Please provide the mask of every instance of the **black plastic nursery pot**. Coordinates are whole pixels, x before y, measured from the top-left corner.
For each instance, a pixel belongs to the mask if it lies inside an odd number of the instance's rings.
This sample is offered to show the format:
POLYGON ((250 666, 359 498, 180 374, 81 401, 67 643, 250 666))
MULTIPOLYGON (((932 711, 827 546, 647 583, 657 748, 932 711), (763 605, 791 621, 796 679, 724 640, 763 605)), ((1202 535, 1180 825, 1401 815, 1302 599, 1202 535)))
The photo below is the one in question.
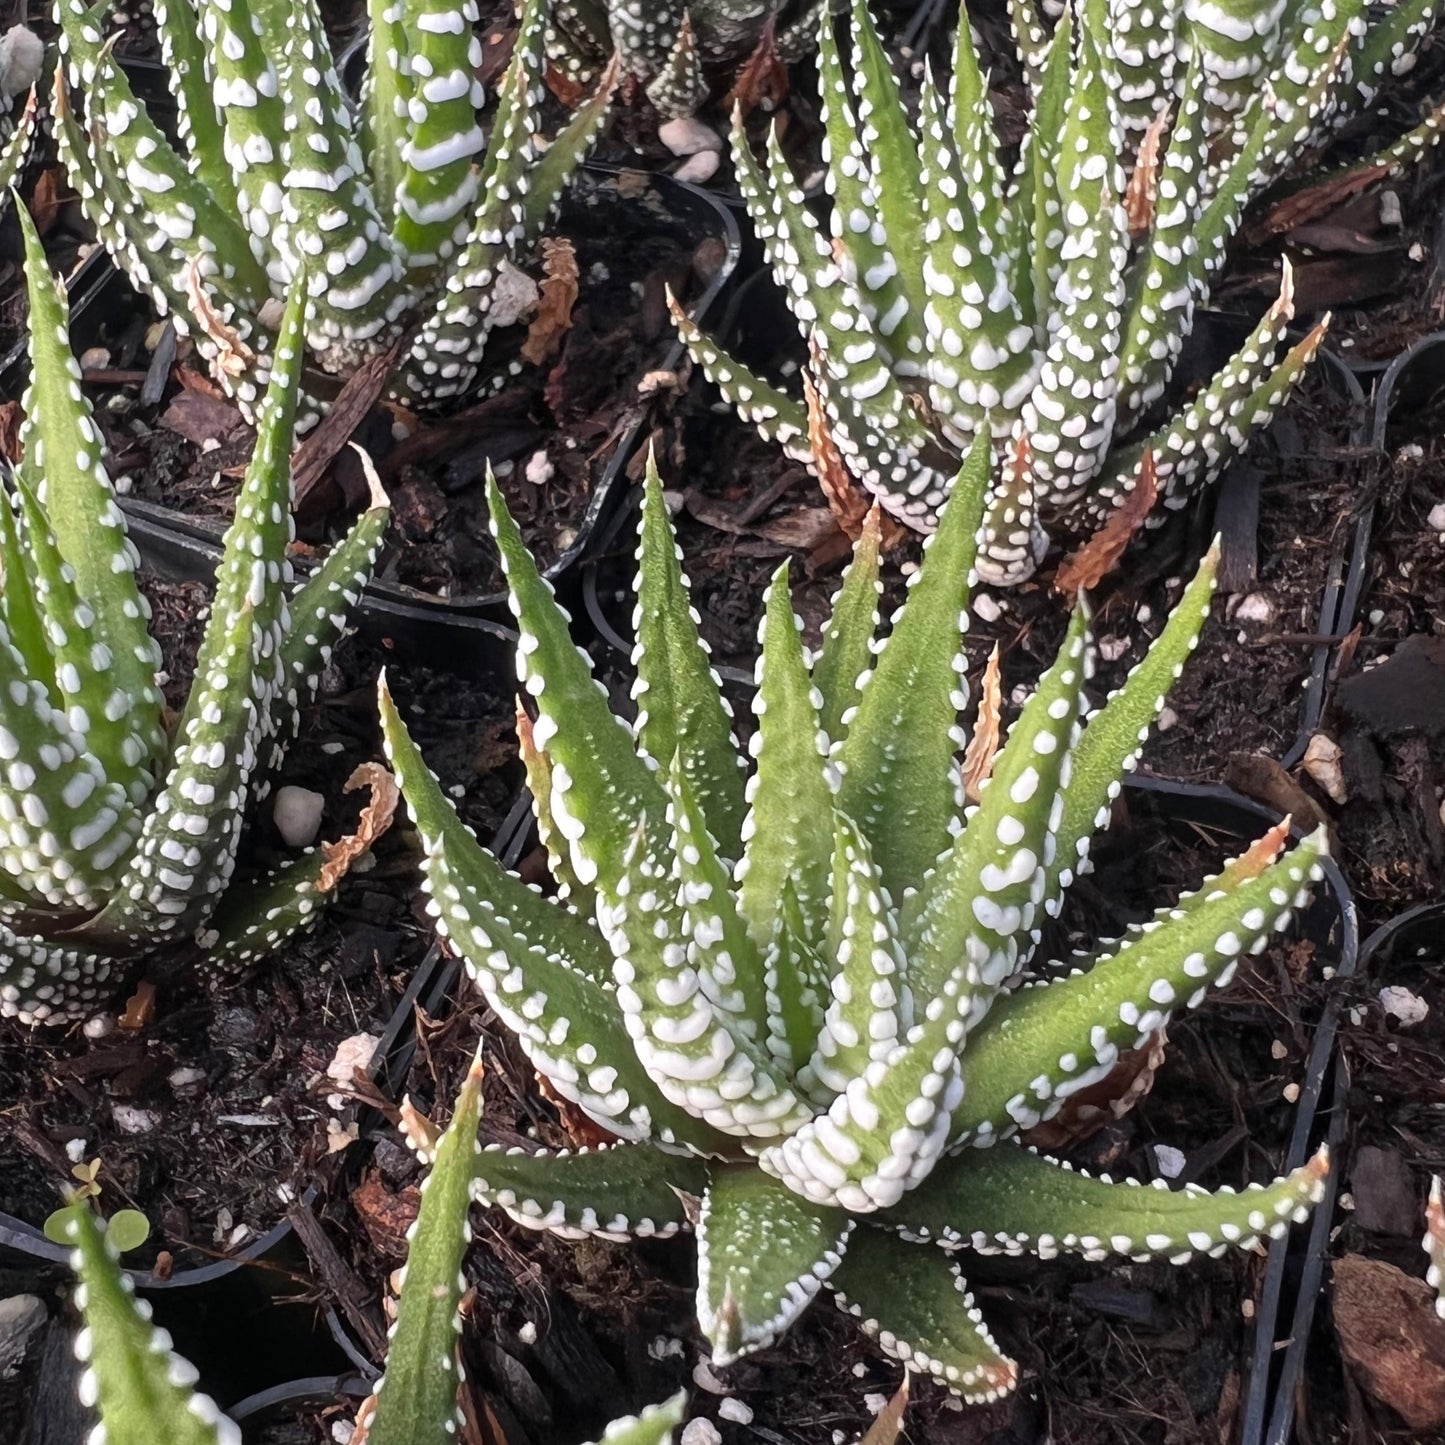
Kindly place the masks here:
MULTIPOLYGON (((1309 1228, 1301 1258, 1296 1308, 1279 1369, 1279 1385, 1261 1445, 1301 1445, 1321 1439, 1321 1421, 1333 1428, 1348 1418, 1356 1431, 1379 1438, 1437 1439, 1445 1420, 1400 1419, 1391 1391, 1371 1381, 1368 1369, 1347 1380, 1364 1361, 1359 1343, 1351 1362, 1343 1354, 1338 1268, 1362 1261, 1382 1271, 1395 1269, 1417 1281, 1423 1274, 1423 1206, 1431 1174, 1442 1172, 1440 1102, 1382 1094, 1381 1061, 1404 1059, 1401 1078, 1416 1066, 1440 1084, 1440 1012, 1445 1006, 1440 984, 1445 958, 1445 901, 1433 901, 1411 908, 1372 932, 1360 948, 1358 973, 1350 997, 1332 1001, 1328 1022, 1337 1027, 1348 1012, 1348 1031, 1333 1027, 1336 1045, 1324 1092, 1323 1115, 1334 1167, 1325 1196, 1309 1228), (1419 1017, 1389 1015, 1379 993, 1389 987, 1405 990, 1405 1003, 1416 997, 1429 1010, 1419 1017)), ((1415 1338, 1406 1321, 1393 1320, 1389 1331, 1405 1341, 1415 1338)), ((1429 1294, 1422 1282, 1413 1289, 1417 1307, 1429 1294)), ((1419 1362, 1427 1377, 1434 1366, 1419 1362)))

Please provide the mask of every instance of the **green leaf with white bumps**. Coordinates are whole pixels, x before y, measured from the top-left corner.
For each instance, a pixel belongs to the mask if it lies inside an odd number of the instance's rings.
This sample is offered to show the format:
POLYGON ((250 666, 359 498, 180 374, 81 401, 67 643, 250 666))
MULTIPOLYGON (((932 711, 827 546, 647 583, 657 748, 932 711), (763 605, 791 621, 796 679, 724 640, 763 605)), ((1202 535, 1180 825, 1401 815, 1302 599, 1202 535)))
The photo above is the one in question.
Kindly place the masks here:
MULTIPOLYGON (((1092 644, 1085 605, 1077 609, 1055 662, 1022 708, 975 806, 957 798, 963 616, 988 475, 986 438, 947 509, 885 646, 875 641, 878 529, 865 528, 818 657, 804 649, 781 572, 766 601, 745 859, 730 878, 695 779, 725 772, 733 757, 688 769, 683 750, 699 743, 669 723, 651 745, 619 725, 494 490, 494 517, 522 636, 518 667, 538 708, 552 817, 597 890, 591 918, 512 879, 467 836, 382 695, 387 745, 426 851, 425 875, 440 927, 551 1088, 626 1142, 601 1153, 487 1149, 479 1167, 478 1194, 530 1227, 605 1237, 697 1229, 699 1252, 698 1318, 720 1364, 772 1341, 831 1278, 886 1349, 979 1400, 1014 1382, 958 1275, 940 1254, 903 1257, 914 1198, 993 1151, 965 1150, 1036 1122, 1231 973, 1300 907, 1319 872, 1322 836, 1281 855, 1286 830, 1277 829, 1203 886, 1117 940, 1082 952, 1040 984, 1009 986, 1032 963, 1045 909, 1053 912, 1203 623, 1217 559, 1211 555, 1143 663, 1083 727, 1092 644), (916 762, 889 750, 903 738, 919 745, 916 762)), ((1167 1253, 1250 1241, 1257 1207, 1273 1233, 1308 1208, 1324 1164, 1248 1197, 1195 1195, 1162 1206, 1182 1231, 1167 1253)), ((1117 1193, 1121 1220, 1108 1238, 1145 1238, 1138 1205, 1155 1191, 1081 1181, 1049 1161, 1029 1160, 1047 1186, 1019 1232, 1074 1239, 1086 1253, 1117 1193)), ((640 567, 652 607, 687 605, 672 532, 655 491, 641 523, 640 567)), ((644 703, 688 659, 686 675, 704 696, 705 661, 677 616, 676 630, 638 626, 644 703)), ((987 1162, 977 1176, 982 1220, 1011 1208, 1018 1190, 987 1162)), ((976 1233, 966 1196, 953 1218, 918 1225, 966 1246, 976 1233)))
POLYGON ((713 1348, 713 1358, 720 1366, 770 1345, 804 1310, 842 1260, 855 1223, 839 1210, 817 1207, 750 1167, 724 1166, 714 1171, 698 1217, 698 1319, 713 1348))
POLYGON ((165 943, 192 940, 201 947, 201 967, 212 972, 259 958, 318 915, 325 898, 322 853, 290 860, 260 886, 232 878, 247 806, 259 799, 295 730, 297 707, 314 684, 367 578, 390 513, 378 490, 370 509, 287 610, 290 468, 304 292, 297 287, 286 321, 272 391, 223 555, 217 590, 175 744, 166 738, 156 674, 161 654, 146 629, 150 613, 136 582, 137 557, 100 458, 102 445, 66 344, 68 313, 25 215, 33 372, 21 432, 25 460, 0 490, 0 907, 9 915, 0 938, 0 1014, 63 1022, 105 1003, 137 960, 165 943))
POLYGON ((858 1230, 839 1270, 828 1281, 840 1308, 858 1320, 865 1333, 878 1341, 886 1355, 929 1374, 970 1403, 986 1404, 1012 1392, 1018 1380, 1017 1365, 998 1350, 956 1264, 939 1252, 914 1248, 877 1229, 858 1230))
POLYGON ((476 1137, 482 1111, 480 1053, 475 1057, 454 1105, 450 1123, 437 1144, 434 1161, 421 1185, 418 1215, 407 1231, 408 1247, 383 1375, 375 1383, 367 1438, 371 1445, 441 1445, 455 1438, 465 1423, 456 1394, 462 1377, 458 1345, 461 1300, 467 1284, 461 1266, 471 1235, 467 1213, 479 1150, 476 1137))
POLYGON ((78 1200, 56 1217, 56 1226, 73 1248, 70 1264, 79 1278, 76 1300, 85 1322, 75 1342, 75 1353, 83 1368, 80 1384, 81 1403, 99 1412, 101 1431, 90 1436, 117 1445, 151 1445, 162 1439, 169 1445, 241 1445, 239 1427, 220 1413, 211 1397, 193 1390, 198 1377, 193 1365, 174 1352, 169 1334, 150 1322, 150 1305, 135 1298, 130 1278, 120 1270, 116 1250, 88 1204, 78 1200))
POLYGON ((685 1405, 685 1392, 680 1391, 662 1404, 647 1407, 637 1416, 624 1417, 610 1423, 602 1437, 595 1445, 671 1445, 675 1429, 682 1421, 685 1405))

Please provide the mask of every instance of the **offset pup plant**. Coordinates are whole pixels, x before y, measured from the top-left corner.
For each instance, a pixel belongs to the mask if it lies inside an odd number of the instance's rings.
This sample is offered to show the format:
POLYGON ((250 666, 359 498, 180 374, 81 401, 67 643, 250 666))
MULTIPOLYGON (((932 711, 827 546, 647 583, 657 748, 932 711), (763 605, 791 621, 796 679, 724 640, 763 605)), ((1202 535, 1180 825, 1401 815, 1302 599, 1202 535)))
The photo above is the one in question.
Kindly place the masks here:
MULTIPOLYGON (((127 1220, 103 1225, 87 1200, 76 1199, 47 1222, 47 1234, 73 1247, 71 1266, 79 1280, 74 1300, 85 1321, 74 1348, 85 1369, 80 1382, 81 1401, 98 1412, 103 1433, 89 1438, 112 1445, 241 1445, 241 1431, 208 1396, 195 1390, 197 1371, 175 1350, 169 1333, 152 1325, 149 1304, 134 1297, 132 1282, 119 1266, 127 1220)), ((461 1291, 459 1275, 478 1109, 475 1071, 459 1098, 453 1129, 442 1139, 436 1167, 424 1182, 422 1210, 409 1233, 410 1245, 385 1379, 362 1407, 351 1445, 452 1445, 464 1427, 456 1394, 463 1377, 457 1345, 461 1291), (469 1119, 469 1133, 449 1148, 457 1122, 469 1119)), ((669 1445, 685 1399, 679 1394, 663 1404, 608 1426, 605 1445, 669 1445)))
POLYGON ((526 887, 474 841, 427 769, 382 683, 386 749, 424 847, 424 881, 437 925, 550 1087, 622 1143, 556 1154, 486 1148, 474 1160, 474 1195, 531 1227, 614 1238, 695 1230, 699 1255, 698 1320, 721 1364, 771 1343, 826 1284, 885 1349, 978 1401, 1011 1389, 1017 1369, 995 1346, 952 1258, 954 1249, 1183 1259, 1280 1234, 1320 1196, 1326 1156, 1266 1185, 1212 1193, 1093 1178, 1023 1147, 1016 1139, 1234 973, 1306 899, 1326 844, 1322 830, 1286 853, 1284 824, 1150 922, 1057 964, 1033 962, 1045 918, 1055 915, 1206 616, 1217 561, 1212 552, 1148 656, 1100 709, 1085 703, 1092 651, 1086 607, 1076 611, 1059 654, 1014 723, 973 806, 960 783, 966 615, 992 459, 986 432, 973 445, 887 640, 878 641, 879 517, 863 532, 816 657, 802 646, 783 567, 767 592, 749 768, 700 640, 656 473, 649 475, 641 525, 634 728, 615 717, 493 484, 489 503, 519 628, 518 674, 537 711, 523 747, 558 899, 526 887))
POLYGON ((163 57, 171 72, 179 114, 179 149, 151 120, 101 36, 101 12, 78 0, 59 0, 69 81, 85 96, 84 123, 71 111, 63 77, 56 76, 55 113, 60 151, 86 214, 120 267, 188 332, 249 417, 265 385, 282 297, 303 265, 312 278, 304 335, 318 367, 343 378, 367 359, 387 352, 415 327, 397 365, 393 394, 410 405, 434 405, 482 384, 488 335, 528 310, 537 290, 519 267, 607 113, 611 76, 544 151, 539 134, 546 0, 529 0, 488 139, 478 125, 480 48, 473 0, 373 6, 370 65, 358 114, 353 115, 336 74, 315 0, 170 0, 156 8, 163 57))
POLYGON ((279 330, 254 452, 227 537, 187 707, 169 737, 156 675, 161 660, 135 573, 137 558, 102 462, 102 443, 68 345, 68 308, 24 208, 18 208, 26 236, 32 374, 20 434, 23 462, 0 481, 0 1011, 28 1022, 72 1020, 113 995, 134 963, 167 945, 191 943, 210 972, 240 968, 313 921, 355 853, 388 822, 384 803, 367 811, 359 838, 307 852, 267 878, 244 882, 235 876, 237 848, 248 802, 261 796, 295 731, 298 704, 315 686, 374 562, 390 513, 378 487, 369 509, 311 578, 292 592, 289 460, 300 373, 304 276, 295 285, 279 330))
POLYGON ((548 38, 548 56, 571 87, 591 84, 615 52, 625 81, 639 86, 665 119, 694 115, 710 97, 709 73, 736 71, 762 46, 771 45, 779 61, 788 65, 814 50, 823 0, 788 0, 778 5, 737 4, 735 0, 663 0, 601 0, 561 0, 553 6, 553 26, 548 38))
POLYGON ((1326 322, 1281 356, 1294 297, 1287 263, 1279 298, 1236 354, 1193 400, 1155 429, 1148 425, 1246 205, 1294 162, 1347 82, 1363 25, 1359 0, 1293 17, 1296 29, 1223 137, 1211 137, 1205 49, 1196 46, 1169 108, 1159 111, 1131 179, 1119 162, 1127 147, 1119 97, 1139 89, 1107 9, 1088 0, 1066 9, 1028 71, 1033 106, 1028 129, 1011 173, 994 132, 988 88, 964 15, 947 90, 925 69, 914 125, 864 1, 852 0, 850 78, 829 20, 821 28, 820 89, 827 134, 826 183, 834 205, 826 226, 810 210, 774 135, 760 164, 737 123, 732 145, 743 195, 809 350, 802 400, 753 373, 674 312, 694 359, 745 418, 822 476, 824 434, 851 475, 907 526, 931 530, 960 456, 986 423, 1000 442, 1000 478, 979 563, 985 580, 1008 585, 1032 576, 1054 527, 1094 530, 1138 483, 1148 453, 1164 506, 1177 509, 1221 470, 1283 401, 1318 349, 1326 322))

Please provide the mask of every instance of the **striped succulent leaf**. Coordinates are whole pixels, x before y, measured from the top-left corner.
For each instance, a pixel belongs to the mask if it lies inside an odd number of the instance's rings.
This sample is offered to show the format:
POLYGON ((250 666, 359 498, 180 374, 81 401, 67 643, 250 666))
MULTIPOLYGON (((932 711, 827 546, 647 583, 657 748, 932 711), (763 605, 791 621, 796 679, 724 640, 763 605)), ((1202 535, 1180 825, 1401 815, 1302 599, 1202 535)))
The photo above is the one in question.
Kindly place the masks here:
POLYGON ((322 852, 302 857, 264 888, 230 887, 248 801, 262 794, 375 559, 390 512, 382 494, 307 583, 292 590, 289 456, 299 387, 304 289, 298 282, 283 318, 254 452, 227 537, 191 693, 173 739, 167 736, 156 675, 161 655, 148 630, 149 609, 136 581, 137 558, 102 462, 103 446, 70 351, 66 297, 49 273, 33 226, 24 210, 32 379, 24 401, 23 462, 0 481, 0 885, 0 1013, 32 1020, 73 1018, 115 992, 129 963, 168 942, 199 945, 205 968, 218 971, 261 957, 317 915, 339 874, 322 852))
MULTIPOLYGON (((393 382, 393 395, 411 405, 430 405, 481 385, 499 277, 524 259, 606 116, 611 77, 538 159, 546 3, 530 0, 489 139, 476 120, 485 96, 475 76, 481 55, 475 2, 372 6, 371 65, 357 113, 347 104, 314 0, 170 0, 155 13, 180 112, 176 143, 148 116, 102 36, 101 5, 59 0, 64 68, 56 77, 56 126, 60 152, 88 217, 122 270, 189 334, 249 419, 257 411, 272 364, 282 301, 303 266, 312 278, 305 323, 306 344, 319 371, 343 376, 415 330, 393 382), (71 86, 84 97, 84 120, 70 108, 71 86)), ((324 403, 313 398, 298 420, 308 426, 324 403)))
MULTIPOLYGON (((1153 450, 1164 509, 1180 507, 1213 479, 1291 392, 1321 337, 1284 354, 1294 298, 1287 268, 1279 300, 1255 333, 1191 406, 1146 438, 1140 425, 1164 391, 1247 206, 1369 97, 1383 70, 1406 67, 1434 15, 1434 0, 1406 0, 1371 28, 1360 0, 1322 8, 1291 0, 1262 8, 1242 0, 1190 5, 1122 0, 1070 0, 1049 34, 1027 0, 1010 6, 1033 108, 1011 172, 993 126, 986 81, 965 12, 947 85, 925 65, 915 116, 910 116, 864 0, 849 0, 846 43, 828 14, 820 24, 819 89, 826 139, 823 172, 832 214, 821 220, 808 205, 774 133, 760 161, 738 116, 732 142, 740 188, 808 351, 804 388, 820 402, 828 439, 849 471, 889 512, 918 531, 932 531, 959 460, 987 421, 998 445, 998 480, 978 566, 985 580, 1008 585, 1032 576, 1054 531, 1097 527, 1138 483, 1143 452, 1153 450), (1138 147, 1139 173, 1130 184, 1125 167, 1138 147)), ((726 353, 674 311, 684 342, 728 403, 796 458, 817 469, 806 406, 726 353)), ((1384 158, 1397 169, 1437 140, 1441 126, 1434 116, 1384 158)))
POLYGON ((1217 558, 1212 551, 1158 640, 1124 684, 1097 708, 1087 698, 1094 649, 1086 608, 1078 609, 1057 658, 1017 717, 974 804, 960 792, 958 759, 967 746, 963 639, 990 473, 991 439, 974 443, 889 633, 878 639, 877 522, 864 530, 817 656, 803 646, 781 571, 767 596, 748 773, 739 811, 739 751, 688 600, 656 471, 649 468, 640 526, 636 725, 617 719, 495 489, 489 499, 521 636, 517 663, 536 720, 524 731, 550 851, 574 887, 552 900, 510 874, 466 832, 381 687, 385 746, 424 846, 423 879, 437 925, 552 1090, 625 1142, 577 1154, 488 1147, 475 1159, 475 1196, 531 1227, 605 1238, 695 1230, 699 1253, 698 1318, 720 1362, 768 1345, 827 1287, 892 1351, 978 1401, 1011 1388, 1017 1373, 989 1336, 951 1254, 966 1247, 1181 1257, 1280 1233, 1319 1196, 1326 1160, 1244 1193, 1170 1192, 1087 1176, 1024 1149, 1014 1136, 1108 1073, 1118 1055, 1229 980, 1240 958, 1261 950, 1307 898, 1326 845, 1321 831, 1287 852, 1282 826, 1149 922, 1050 969, 1034 958, 1044 917, 1057 909, 1206 618, 1217 558), (1009 987, 1026 965, 1041 983, 1009 987))

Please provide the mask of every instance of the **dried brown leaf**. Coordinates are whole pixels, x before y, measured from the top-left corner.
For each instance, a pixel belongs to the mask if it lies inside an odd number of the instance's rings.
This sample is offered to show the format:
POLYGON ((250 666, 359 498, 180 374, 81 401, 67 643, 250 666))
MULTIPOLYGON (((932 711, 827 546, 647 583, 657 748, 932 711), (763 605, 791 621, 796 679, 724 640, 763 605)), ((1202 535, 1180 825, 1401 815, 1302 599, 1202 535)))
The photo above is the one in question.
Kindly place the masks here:
POLYGON ((427 1161, 434 1157, 436 1148, 443 1130, 418 1109, 408 1094, 403 1096, 399 1109, 400 1127, 408 1146, 420 1159, 427 1161))
POLYGON ((43 238, 52 229, 58 217, 61 204, 61 195, 64 188, 64 171, 60 166, 50 166, 41 172, 27 201, 27 205, 38 232, 43 238))
POLYGON ((574 1148, 595 1148, 612 1144, 616 1136, 603 1129, 571 1102, 563 1097, 553 1088, 545 1075, 537 1072, 536 1079, 540 1095, 557 1110, 561 1126, 574 1148))
POLYGON ((397 785, 391 773, 377 762, 364 762, 357 767, 345 784, 343 792, 350 793, 366 787, 370 790, 370 799, 362 811, 354 832, 335 842, 322 842, 321 848, 326 861, 318 880, 318 891, 324 893, 332 891, 353 865, 391 825, 399 799, 397 785))
POLYGON ((788 95, 789 85, 788 71, 778 55, 776 44, 776 10, 766 17, 757 45, 739 72, 733 88, 726 99, 725 108, 729 110, 736 106, 744 118, 757 108, 769 113, 776 111, 788 95))
POLYGON ((126 1032, 136 1032, 146 1027, 153 1017, 155 1012, 156 990, 154 983, 142 980, 136 987, 135 991, 127 1000, 117 1025, 120 1030, 126 1032))
POLYGON ((193 318, 204 333, 217 346, 217 354, 212 363, 213 375, 239 377, 255 363, 255 354, 234 329, 227 324, 215 307, 200 271, 200 258, 191 258, 185 269, 184 283, 193 318))
POLYGON ((983 784, 990 775, 999 745, 1001 714, 1000 647, 995 643, 984 672, 978 711, 962 764, 962 773, 965 795, 970 804, 978 802, 983 784))
POLYGON ((6 401, 0 404, 0 455, 13 466, 19 464, 22 458, 20 442, 20 429, 24 414, 22 406, 16 401, 6 401))
POLYGON ((1060 564, 1054 583, 1055 590, 1071 598, 1093 588, 1113 569, 1155 505, 1157 497, 1157 476, 1152 451, 1146 449, 1141 459, 1136 481, 1104 525, 1082 546, 1060 564))
POLYGON ((1125 194, 1125 207, 1131 240, 1139 240, 1149 233, 1153 226, 1164 133, 1171 118, 1166 108, 1158 113, 1145 132, 1125 194))
POLYGON ((910 1377, 906 1370, 901 1384, 860 1441, 858 1445, 895 1445, 901 1430, 903 1417, 908 1403, 910 1391, 910 1377))
POLYGON ((572 324, 572 315, 579 291, 579 275, 574 246, 570 238, 543 238, 541 245, 544 278, 539 285, 540 299, 520 352, 523 360, 539 366, 556 352, 572 324))
POLYGON ((1108 1074, 1094 1085, 1070 1095, 1057 1115, 1027 1131, 1023 1137, 1030 1147, 1053 1151, 1092 1136, 1107 1124, 1123 1117, 1150 1092, 1158 1069, 1163 1065, 1168 1035, 1161 1027, 1140 1047, 1122 1052, 1108 1074))

